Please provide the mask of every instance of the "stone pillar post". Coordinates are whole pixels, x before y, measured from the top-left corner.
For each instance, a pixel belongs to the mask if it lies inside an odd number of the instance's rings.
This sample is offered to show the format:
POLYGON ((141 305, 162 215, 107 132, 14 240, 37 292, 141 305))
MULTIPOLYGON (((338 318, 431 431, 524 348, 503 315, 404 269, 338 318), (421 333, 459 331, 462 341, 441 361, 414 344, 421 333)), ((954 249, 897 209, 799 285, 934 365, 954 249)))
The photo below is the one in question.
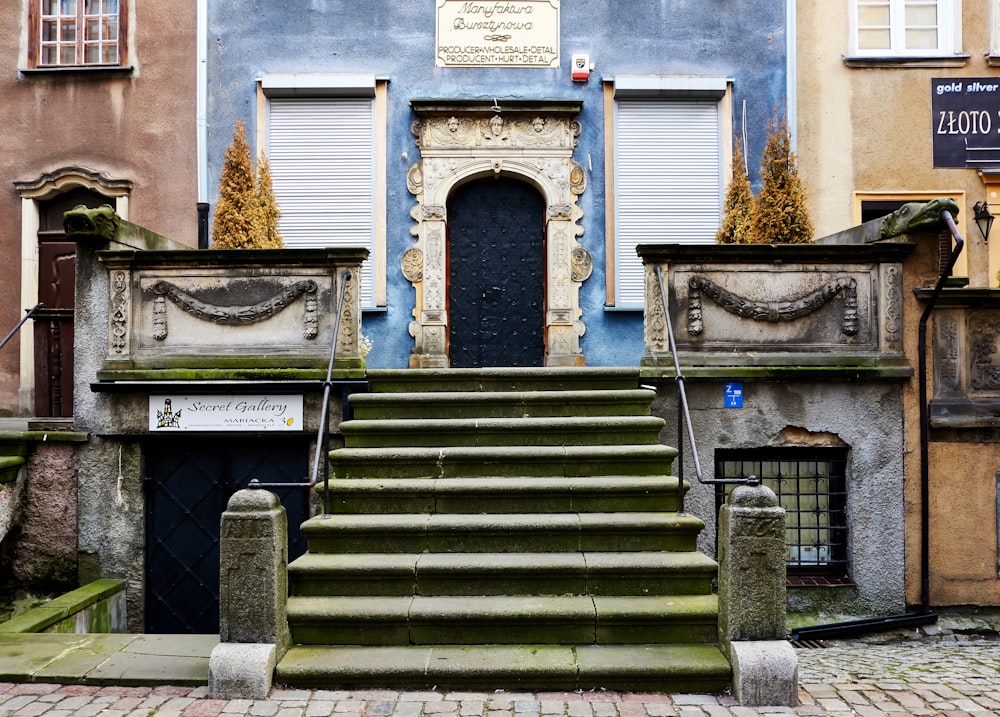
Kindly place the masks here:
POLYGON ((739 486, 734 491, 719 515, 719 642, 732 663, 734 695, 745 705, 796 705, 798 688, 797 658, 786 636, 786 575, 785 514, 773 492, 765 486, 739 486))
POLYGON ((222 699, 265 699, 271 688, 274 666, 287 649, 290 640, 287 622, 287 516, 277 496, 265 489, 238 490, 231 498, 221 520, 220 561, 220 643, 211 654, 209 669, 209 686, 212 697, 222 699))

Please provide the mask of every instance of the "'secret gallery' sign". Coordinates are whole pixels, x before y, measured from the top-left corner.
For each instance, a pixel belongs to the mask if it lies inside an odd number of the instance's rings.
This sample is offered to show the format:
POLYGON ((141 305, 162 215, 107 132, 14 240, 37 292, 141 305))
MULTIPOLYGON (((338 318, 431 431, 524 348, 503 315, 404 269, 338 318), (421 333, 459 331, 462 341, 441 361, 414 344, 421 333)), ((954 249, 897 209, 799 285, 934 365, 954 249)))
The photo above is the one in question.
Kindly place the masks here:
POLYGON ((932 78, 932 111, 933 165, 937 168, 1000 168, 1000 77, 970 78, 932 78))
POLYGON ((437 0, 436 27, 436 65, 443 67, 493 66, 522 67, 559 67, 560 0, 437 0))
POLYGON ((303 397, 299 395, 195 395, 191 396, 175 395, 150 395, 149 400, 149 431, 154 432, 177 431, 301 431, 303 427, 303 397))

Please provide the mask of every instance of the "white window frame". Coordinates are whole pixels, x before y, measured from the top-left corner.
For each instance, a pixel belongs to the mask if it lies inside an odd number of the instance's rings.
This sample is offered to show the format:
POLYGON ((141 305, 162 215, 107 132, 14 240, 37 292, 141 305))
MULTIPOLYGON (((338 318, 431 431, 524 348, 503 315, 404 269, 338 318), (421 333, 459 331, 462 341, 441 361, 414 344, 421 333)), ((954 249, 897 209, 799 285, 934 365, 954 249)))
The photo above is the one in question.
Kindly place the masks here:
POLYGON ((369 259, 362 264, 361 299, 363 310, 386 307, 386 117, 387 81, 370 75, 292 74, 263 76, 258 83, 258 116, 264 118, 258 125, 257 145, 264 148, 270 162, 275 195, 282 214, 279 225, 287 248, 312 248, 345 246, 369 248, 369 259), (276 107, 282 111, 281 121, 294 123, 314 112, 325 116, 324 128, 307 122, 302 131, 323 131, 327 141, 345 142, 349 149, 353 171, 362 168, 367 176, 351 183, 350 175, 341 174, 338 182, 324 183, 320 177, 336 175, 338 167, 322 165, 335 159, 333 155, 313 154, 319 161, 311 167, 313 177, 302 178, 289 163, 295 161, 294 148, 272 144, 272 122, 276 107), (310 206, 323 205, 329 210, 314 223, 308 221, 310 206), (340 125, 336 109, 339 103, 344 109, 344 124, 340 125), (294 186, 299 195, 295 198, 281 196, 294 186), (339 213, 348 219, 343 223, 335 221, 339 213))
POLYGON ((1000 0, 990 0, 990 25, 991 29, 990 38, 990 64, 995 66, 997 59, 1000 59, 1000 0))
POLYGON ((850 0, 849 27, 850 56, 861 58, 926 58, 954 56, 962 52, 961 22, 962 4, 961 0, 850 0), (923 48, 909 49, 905 48, 905 11, 907 2, 936 2, 938 22, 938 47, 931 49, 923 48), (867 5, 888 3, 890 14, 890 48, 861 49, 859 39, 861 29, 859 19, 860 10, 867 5))
POLYGON ((633 311, 644 307, 644 276, 641 260, 636 254, 636 245, 654 243, 687 244, 713 244, 721 220, 724 186, 731 160, 732 133, 731 78, 672 76, 668 77, 618 77, 606 84, 606 101, 613 124, 606 135, 611 138, 607 151, 607 286, 606 307, 633 311))

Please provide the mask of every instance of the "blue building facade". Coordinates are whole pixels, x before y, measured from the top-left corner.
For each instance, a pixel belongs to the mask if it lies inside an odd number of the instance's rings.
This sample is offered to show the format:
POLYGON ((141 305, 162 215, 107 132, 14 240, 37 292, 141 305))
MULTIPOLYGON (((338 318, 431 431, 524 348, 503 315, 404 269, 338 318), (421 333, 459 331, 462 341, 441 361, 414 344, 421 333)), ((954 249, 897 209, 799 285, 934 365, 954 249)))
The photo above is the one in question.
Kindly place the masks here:
POLYGON ((766 138, 765 124, 775 111, 795 111, 789 75, 793 3, 782 0, 636 0, 584 4, 571 0, 426 0, 416 2, 314 0, 303 2, 200 0, 199 199, 215 206, 223 157, 237 120, 246 123, 252 146, 270 158, 286 246, 363 245, 372 252, 362 280, 363 331, 373 341, 368 367, 512 365, 637 365, 643 353, 642 272, 633 248, 638 242, 711 243, 721 218, 722 194, 731 171, 732 141, 746 134, 751 181, 766 138))

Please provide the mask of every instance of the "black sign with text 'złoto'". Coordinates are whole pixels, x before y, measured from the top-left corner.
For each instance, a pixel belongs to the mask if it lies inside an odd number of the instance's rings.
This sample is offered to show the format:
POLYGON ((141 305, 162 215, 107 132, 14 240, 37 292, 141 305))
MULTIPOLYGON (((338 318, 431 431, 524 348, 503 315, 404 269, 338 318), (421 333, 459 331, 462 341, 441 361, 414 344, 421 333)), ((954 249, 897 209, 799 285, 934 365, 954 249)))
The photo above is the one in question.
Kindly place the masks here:
POLYGON ((932 79, 932 115, 933 163, 935 168, 955 168, 1000 169, 1000 77, 932 79))

